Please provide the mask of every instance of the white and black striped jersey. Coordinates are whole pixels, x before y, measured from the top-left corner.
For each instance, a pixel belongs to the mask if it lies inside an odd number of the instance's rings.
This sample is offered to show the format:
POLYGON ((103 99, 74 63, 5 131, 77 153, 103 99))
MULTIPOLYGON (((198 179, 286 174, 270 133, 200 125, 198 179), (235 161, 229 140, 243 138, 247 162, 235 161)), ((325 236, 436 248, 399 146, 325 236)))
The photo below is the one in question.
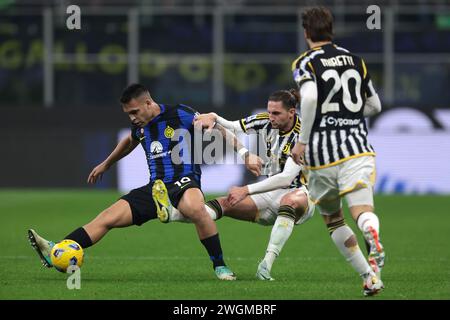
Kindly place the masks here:
MULTIPOLYGON (((277 129, 273 129, 269 119, 269 113, 259 113, 242 119, 239 122, 242 129, 246 134, 257 133, 258 135, 258 139, 263 139, 265 148, 264 152, 268 160, 264 164, 261 173, 262 175, 271 176, 279 173, 283 171, 286 162, 290 154, 291 147, 293 147, 298 140, 300 132, 301 124, 300 117, 296 113, 294 125, 288 132, 281 132, 277 129)), ((301 171, 288 188, 297 188, 307 184, 304 174, 301 171)))
POLYGON ((368 141, 368 132, 363 114, 364 106, 366 99, 376 94, 363 59, 351 53, 347 50, 331 43, 307 51, 295 60, 292 65, 294 79, 300 88, 305 81, 315 81, 317 88, 317 104, 316 113, 308 144, 305 150, 305 159, 307 166, 311 169, 318 169, 334 165, 351 158, 367 155, 375 155, 374 149, 368 141))

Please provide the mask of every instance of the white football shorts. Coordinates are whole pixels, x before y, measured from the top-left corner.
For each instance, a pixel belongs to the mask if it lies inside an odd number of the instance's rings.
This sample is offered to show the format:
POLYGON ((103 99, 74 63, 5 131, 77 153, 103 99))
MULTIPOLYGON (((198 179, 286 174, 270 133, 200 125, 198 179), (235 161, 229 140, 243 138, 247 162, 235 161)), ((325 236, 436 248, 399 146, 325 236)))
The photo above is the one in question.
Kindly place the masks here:
POLYGON ((373 206, 373 189, 375 182, 376 171, 375 168, 375 156, 363 156, 350 159, 336 165, 321 169, 313 170, 309 170, 309 178, 308 185, 311 197, 314 203, 317 204, 322 215, 330 215, 336 213, 342 206, 341 197, 345 197, 348 203, 349 207, 356 205, 369 205, 373 206))
POLYGON ((278 212, 280 205, 281 200, 283 196, 291 192, 299 190, 303 191, 307 195, 308 201, 308 207, 307 211, 296 223, 297 225, 303 223, 313 216, 315 208, 314 202, 311 200, 308 189, 304 185, 299 188, 293 188, 279 189, 268 192, 251 195, 250 196, 255 203, 258 209, 257 223, 264 225, 273 225, 277 217, 278 212))

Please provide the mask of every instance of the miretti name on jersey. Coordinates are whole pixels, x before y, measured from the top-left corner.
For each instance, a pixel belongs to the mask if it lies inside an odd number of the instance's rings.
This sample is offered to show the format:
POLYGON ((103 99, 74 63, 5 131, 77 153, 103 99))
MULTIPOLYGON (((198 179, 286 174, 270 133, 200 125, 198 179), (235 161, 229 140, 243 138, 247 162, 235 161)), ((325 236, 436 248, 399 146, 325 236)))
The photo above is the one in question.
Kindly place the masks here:
POLYGON ((316 113, 309 141, 305 151, 305 161, 310 169, 318 169, 334 165, 351 158, 367 155, 375 155, 374 149, 368 141, 368 132, 363 114, 364 106, 366 99, 376 94, 363 59, 334 44, 329 44, 314 48, 304 53, 293 62, 292 67, 294 79, 300 88, 306 81, 315 81, 318 95, 316 113))
POLYGON ((201 170, 199 164, 195 164, 194 159, 194 130, 193 121, 197 112, 191 108, 181 104, 174 106, 160 104, 161 112, 158 116, 153 119, 143 128, 132 126, 131 131, 132 138, 140 142, 145 152, 150 173, 150 182, 160 179, 167 183, 173 182, 187 175, 193 175, 200 183, 201 170), (183 150, 180 152, 189 152, 190 161, 184 161, 181 163, 177 164, 172 161, 172 151, 176 145, 179 150, 183 150), (173 138, 177 129, 185 129, 181 133, 186 133, 178 138, 173 138))
MULTIPOLYGON (((259 113, 240 120, 240 124, 243 131, 248 134, 253 133, 257 133, 259 139, 263 139, 265 146, 265 150, 268 161, 265 162, 261 173, 262 175, 271 176, 280 172, 283 170, 291 149, 298 140, 301 126, 301 122, 299 116, 295 114, 294 126, 287 132, 281 132, 277 129, 273 129, 269 119, 268 113, 259 113)), ((303 184, 307 184, 306 178, 301 171, 290 186, 290 188, 298 188, 303 184)))

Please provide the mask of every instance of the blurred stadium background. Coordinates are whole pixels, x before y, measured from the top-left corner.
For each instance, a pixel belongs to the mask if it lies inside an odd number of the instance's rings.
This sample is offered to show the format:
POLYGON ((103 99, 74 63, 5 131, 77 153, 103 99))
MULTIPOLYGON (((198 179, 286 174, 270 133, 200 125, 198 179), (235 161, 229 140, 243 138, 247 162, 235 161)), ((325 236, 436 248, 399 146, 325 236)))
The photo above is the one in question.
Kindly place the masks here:
MULTIPOLYGON (((156 101, 169 104, 186 103, 201 111, 216 111, 232 120, 266 107, 266 98, 273 91, 294 86, 290 70, 291 62, 307 48, 303 38, 300 17, 301 9, 316 2, 287 0, 277 1, 247 0, 151 0, 129 1, 112 0, 76 1, 81 9, 81 30, 66 29, 67 9, 71 1, 42 1, 0 0, 0 136, 3 144, 0 169, 0 188, 87 187, 85 180, 92 167, 104 159, 115 145, 121 130, 128 127, 127 117, 122 114, 118 99, 123 88, 129 83, 139 81, 148 86, 156 101)), ((378 154, 378 174, 377 193, 450 193, 450 171, 447 166, 450 152, 450 8, 448 1, 378 1, 382 16, 382 30, 368 30, 366 9, 373 1, 328 0, 319 2, 331 8, 335 16, 335 42, 363 56, 382 99, 384 111, 370 122, 372 142, 378 154)), ((144 182, 145 162, 137 155, 140 150, 109 173, 97 187, 125 191, 144 182)), ((207 192, 223 192, 232 184, 243 183, 242 178, 249 179, 240 168, 231 165, 220 168, 205 167, 204 184, 207 192)))

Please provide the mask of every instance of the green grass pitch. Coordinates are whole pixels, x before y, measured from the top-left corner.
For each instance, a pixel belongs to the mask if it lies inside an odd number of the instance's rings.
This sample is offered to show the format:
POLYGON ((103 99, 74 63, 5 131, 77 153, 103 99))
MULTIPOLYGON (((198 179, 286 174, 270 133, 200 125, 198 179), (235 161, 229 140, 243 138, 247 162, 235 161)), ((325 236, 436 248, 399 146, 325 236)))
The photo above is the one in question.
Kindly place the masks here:
MULTIPOLYGON (((217 222, 226 261, 238 275, 236 282, 223 282, 216 280, 209 260, 204 249, 199 242, 193 225, 177 223, 165 225, 154 219, 142 226, 113 230, 95 246, 85 251, 85 261, 81 271, 81 290, 68 290, 66 286, 67 275, 42 267, 26 236, 27 229, 31 227, 50 239, 57 240, 88 221, 104 208, 115 201, 119 194, 111 191, 47 191, 4 190, 0 192, 0 299, 363 299, 360 279, 340 255, 331 240, 318 212, 311 220, 295 229, 283 252, 275 263, 272 274, 277 281, 271 282, 257 281, 254 275, 259 260, 263 257, 271 228, 225 218, 217 222)), ((369 299, 450 299, 450 197, 436 196, 376 196, 376 204, 381 223, 382 240, 387 252, 387 258, 383 276, 386 288, 380 295, 369 299)), ((356 231, 355 225, 346 212, 347 222, 356 231)), ((364 248, 361 236, 358 230, 360 245, 364 248)))

